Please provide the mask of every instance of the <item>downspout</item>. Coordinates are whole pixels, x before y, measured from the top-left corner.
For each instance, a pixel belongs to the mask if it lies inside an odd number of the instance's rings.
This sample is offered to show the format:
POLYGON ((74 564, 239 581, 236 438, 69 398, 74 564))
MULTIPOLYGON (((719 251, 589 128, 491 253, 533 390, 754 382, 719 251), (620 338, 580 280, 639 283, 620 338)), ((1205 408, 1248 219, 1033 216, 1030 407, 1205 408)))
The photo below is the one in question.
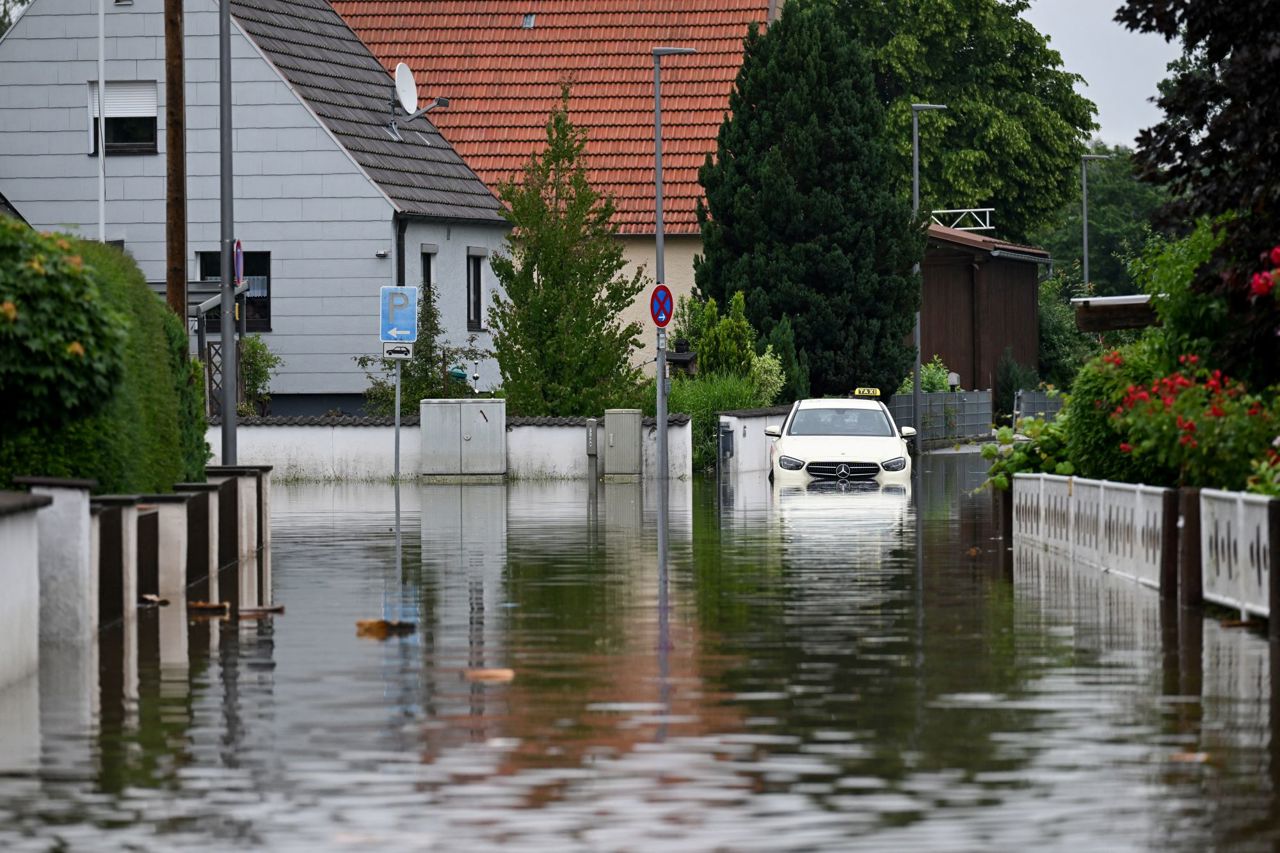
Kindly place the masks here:
POLYGON ((402 214, 396 211, 393 215, 395 238, 395 285, 403 287, 405 283, 405 237, 407 229, 408 221, 402 214))
POLYGON ((975 390, 980 390, 980 377, 983 371, 983 367, 980 358, 981 352, 982 328, 980 324, 981 312, 979 306, 980 279, 982 264, 975 258, 971 265, 972 271, 971 286, 972 290, 971 309, 972 351, 971 356, 974 373, 973 380, 973 386, 975 390))

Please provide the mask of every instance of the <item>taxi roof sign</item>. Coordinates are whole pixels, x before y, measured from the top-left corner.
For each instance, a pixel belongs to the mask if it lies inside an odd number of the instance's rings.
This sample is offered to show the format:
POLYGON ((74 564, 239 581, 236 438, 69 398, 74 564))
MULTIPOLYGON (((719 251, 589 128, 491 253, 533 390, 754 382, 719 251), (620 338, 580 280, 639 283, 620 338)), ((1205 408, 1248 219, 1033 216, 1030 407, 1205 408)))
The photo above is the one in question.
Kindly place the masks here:
POLYGON ((879 388, 865 387, 854 388, 852 396, 857 397, 879 397, 881 396, 879 388))

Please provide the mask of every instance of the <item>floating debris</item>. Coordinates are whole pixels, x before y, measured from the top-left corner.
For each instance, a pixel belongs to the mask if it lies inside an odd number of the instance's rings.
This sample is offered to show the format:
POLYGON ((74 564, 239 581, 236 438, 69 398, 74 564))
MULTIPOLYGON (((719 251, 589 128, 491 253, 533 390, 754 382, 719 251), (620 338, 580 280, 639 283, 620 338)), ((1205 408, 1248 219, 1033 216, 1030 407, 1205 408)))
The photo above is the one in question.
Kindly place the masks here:
POLYGON ((147 607, 156 607, 169 605, 170 601, 154 594, 144 594, 139 597, 138 606, 147 607))
POLYGON ((1183 752, 1170 755, 1169 760, 1174 763, 1189 764, 1204 764, 1210 762, 1210 754, 1205 752, 1183 752))
POLYGON ((192 613, 224 613, 228 612, 230 607, 229 602, 190 601, 187 605, 188 611, 192 613))
POLYGON ((512 681, 515 676, 514 670, 506 668, 493 668, 491 669, 474 669, 465 671, 464 676, 467 681, 479 683, 507 683, 512 681))
POLYGON ((412 622, 379 619, 375 620, 357 620, 356 625, 356 636, 378 639, 385 639, 392 636, 401 636, 411 634, 416 631, 416 623, 412 622))

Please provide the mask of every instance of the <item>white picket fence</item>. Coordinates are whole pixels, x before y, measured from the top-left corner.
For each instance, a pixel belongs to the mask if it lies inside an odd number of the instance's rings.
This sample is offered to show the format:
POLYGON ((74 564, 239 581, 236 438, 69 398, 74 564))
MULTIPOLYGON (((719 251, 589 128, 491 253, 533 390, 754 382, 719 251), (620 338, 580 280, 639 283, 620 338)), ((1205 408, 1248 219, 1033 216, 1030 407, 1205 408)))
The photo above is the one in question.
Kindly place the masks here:
POLYGON ((1172 490, 1154 487, 1043 474, 1016 474, 1013 485, 1013 541, 1035 544, 1074 562, 1119 575, 1158 589, 1163 556, 1164 496, 1172 490))
POLYGON ((1200 519, 1203 592, 1205 600, 1239 610, 1245 619, 1250 614, 1269 617, 1269 603, 1271 548, 1268 517, 1269 499, 1259 495, 1204 489, 1200 493, 1200 519))

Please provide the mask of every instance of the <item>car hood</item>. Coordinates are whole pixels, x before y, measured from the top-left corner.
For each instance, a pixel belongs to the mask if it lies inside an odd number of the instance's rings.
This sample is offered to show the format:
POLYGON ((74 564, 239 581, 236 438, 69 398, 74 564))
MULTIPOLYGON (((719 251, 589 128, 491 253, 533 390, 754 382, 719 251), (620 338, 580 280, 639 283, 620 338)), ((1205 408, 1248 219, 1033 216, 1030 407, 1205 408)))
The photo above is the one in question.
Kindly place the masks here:
POLYGON ((879 463, 906 454, 905 442, 897 436, 881 437, 801 436, 785 436, 777 440, 776 445, 778 453, 794 457, 805 462, 818 461, 859 461, 879 463))

